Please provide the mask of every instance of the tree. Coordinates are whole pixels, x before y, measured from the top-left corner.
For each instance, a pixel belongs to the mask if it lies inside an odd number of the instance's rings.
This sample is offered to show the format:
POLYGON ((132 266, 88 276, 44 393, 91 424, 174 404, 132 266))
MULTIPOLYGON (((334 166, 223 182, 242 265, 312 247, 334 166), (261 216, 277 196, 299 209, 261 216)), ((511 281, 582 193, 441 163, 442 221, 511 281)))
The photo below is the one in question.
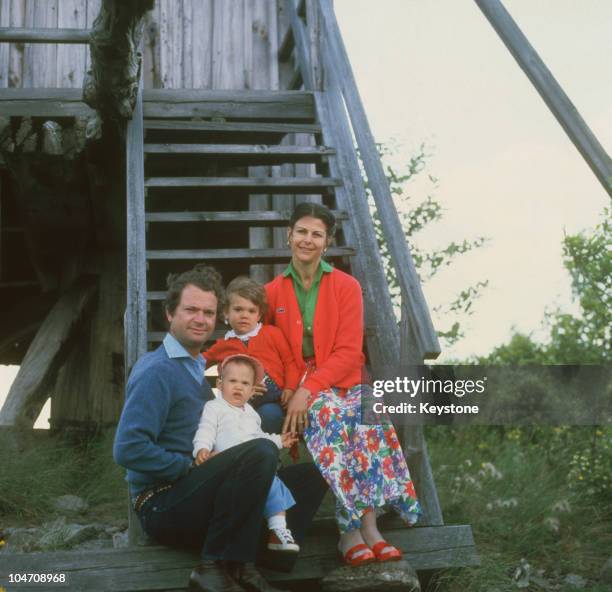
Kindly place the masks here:
MULTIPOLYGON (((419 175, 424 175, 428 156, 423 144, 404 166, 397 167, 390 162, 398 150, 396 146, 388 144, 378 144, 378 151, 384 165, 392 196, 422 284, 426 283, 454 262, 456 258, 484 245, 487 239, 483 237, 458 242, 451 242, 442 249, 427 251, 418 247, 417 234, 444 217, 442 205, 430 194, 416 202, 409 191, 409 184, 419 175)), ((447 346, 451 346, 464 336, 459 319, 461 315, 472 315, 473 305, 488 284, 488 280, 482 280, 460 290, 451 302, 435 305, 432 309, 433 314, 439 318, 447 320, 448 325, 438 330, 438 335, 447 346)), ((390 258, 389 251, 382 232, 381 223, 375 207, 373 198, 366 181, 366 186, 377 238, 394 306, 398 315, 400 308, 400 290, 390 258)), ((427 179, 433 190, 437 188, 438 179, 428 174, 427 179)))
POLYGON ((478 359, 481 364, 609 364, 612 358, 611 344, 612 308, 612 260, 609 255, 612 244, 612 232, 609 207, 602 212, 602 221, 592 229, 573 235, 566 235, 563 240, 563 261, 571 279, 572 294, 580 309, 580 316, 574 316, 558 308, 546 314, 544 323, 550 335, 544 344, 538 344, 528 335, 516 333, 507 344, 497 347, 488 356, 478 359))

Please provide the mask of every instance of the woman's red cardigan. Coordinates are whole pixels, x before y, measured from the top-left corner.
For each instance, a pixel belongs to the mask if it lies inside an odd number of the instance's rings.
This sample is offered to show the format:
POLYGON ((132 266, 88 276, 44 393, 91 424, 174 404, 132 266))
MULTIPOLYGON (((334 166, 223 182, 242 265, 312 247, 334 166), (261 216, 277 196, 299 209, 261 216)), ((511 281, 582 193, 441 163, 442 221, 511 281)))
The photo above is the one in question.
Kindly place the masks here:
MULTIPOLYGON (((309 390, 312 394, 328 389, 333 386, 347 389, 363 382, 362 375, 365 358, 362 351, 364 330, 363 325, 363 302, 360 284, 353 277, 337 269, 322 275, 315 310, 313 332, 316 371, 310 374, 302 386, 309 390)), ((302 353, 303 328, 301 315, 293 286, 292 278, 281 274, 265 285, 268 303, 266 322, 280 328, 288 341, 301 374, 305 371, 306 366, 302 353)))

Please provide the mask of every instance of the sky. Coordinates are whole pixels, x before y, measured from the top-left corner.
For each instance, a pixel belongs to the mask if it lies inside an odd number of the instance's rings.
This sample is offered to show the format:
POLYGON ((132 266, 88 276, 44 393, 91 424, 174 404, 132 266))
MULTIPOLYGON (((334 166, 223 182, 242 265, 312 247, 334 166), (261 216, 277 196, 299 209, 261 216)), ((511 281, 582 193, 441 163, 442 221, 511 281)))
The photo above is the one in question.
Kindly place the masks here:
MULTIPOLYGON (((410 191, 417 202, 431 192, 426 173, 439 179, 433 195, 444 207, 444 218, 417 238, 420 248, 441 248, 449 241, 488 236, 487 246, 463 258, 423 288, 430 307, 449 301, 458 290, 486 278, 490 285, 474 306, 473 316, 462 320, 467 336, 454 347, 444 351, 439 361, 485 353, 508 340, 515 329, 542 337, 541 324, 545 310, 558 305, 573 312, 568 276, 563 267, 561 245, 563 235, 594 226, 609 198, 473 0, 334 0, 335 9, 374 136, 379 143, 394 140, 402 146, 400 155, 409 158, 424 142, 430 155, 425 173, 416 179, 410 191)), ((612 52, 612 3, 607 0, 506 0, 504 4, 609 154, 612 149, 612 74, 608 63, 612 52)), ((0 402, 7 392, 17 368, 0 367, 0 402)), ((448 319, 433 319, 439 327, 448 319)))

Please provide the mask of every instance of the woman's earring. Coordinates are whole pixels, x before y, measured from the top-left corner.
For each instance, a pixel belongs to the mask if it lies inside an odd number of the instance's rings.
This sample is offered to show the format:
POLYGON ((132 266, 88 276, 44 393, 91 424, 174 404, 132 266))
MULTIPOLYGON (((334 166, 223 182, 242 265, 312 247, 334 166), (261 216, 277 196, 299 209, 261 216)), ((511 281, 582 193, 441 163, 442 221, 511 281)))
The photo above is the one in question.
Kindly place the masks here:
POLYGON ((227 318, 226 317, 224 321, 225 325, 229 325, 229 322, 227 318))

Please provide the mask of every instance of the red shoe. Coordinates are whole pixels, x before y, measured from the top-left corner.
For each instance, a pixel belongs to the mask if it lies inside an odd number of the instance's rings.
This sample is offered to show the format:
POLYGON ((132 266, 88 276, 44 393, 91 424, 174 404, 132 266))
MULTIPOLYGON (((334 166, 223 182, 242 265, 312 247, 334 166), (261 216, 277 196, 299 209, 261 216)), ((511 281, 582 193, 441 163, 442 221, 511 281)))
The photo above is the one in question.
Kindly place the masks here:
POLYGON ((344 554, 339 550, 338 550, 345 564, 352 567, 355 567, 372 563, 376 561, 376 556, 368 546, 362 543, 354 546, 347 550, 344 554))
POLYGON ((402 554, 401 550, 395 547, 387 542, 383 540, 377 543, 371 547, 374 555, 375 555, 376 561, 380 562, 397 561, 402 559, 402 554))

